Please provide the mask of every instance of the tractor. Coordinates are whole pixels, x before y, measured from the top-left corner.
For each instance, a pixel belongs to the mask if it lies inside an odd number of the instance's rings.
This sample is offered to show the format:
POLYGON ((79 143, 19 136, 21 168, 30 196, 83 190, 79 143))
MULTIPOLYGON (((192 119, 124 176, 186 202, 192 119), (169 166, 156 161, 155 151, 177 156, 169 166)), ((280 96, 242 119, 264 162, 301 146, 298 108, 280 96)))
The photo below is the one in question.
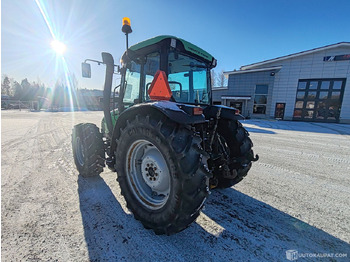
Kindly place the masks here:
POLYGON ((170 235, 184 230, 198 217, 205 201, 214 188, 228 188, 238 183, 246 176, 254 161, 258 160, 258 155, 254 156, 252 149, 253 144, 246 130, 239 121, 243 119, 236 108, 212 104, 211 71, 217 64, 216 59, 206 51, 187 41, 173 36, 158 36, 128 47, 128 34, 132 32, 129 19, 124 17, 122 30, 126 36, 126 50, 121 58, 120 65, 115 65, 112 54, 102 52, 102 61, 87 59, 82 64, 83 77, 91 77, 91 66, 88 61, 106 65, 105 81, 103 93, 103 107, 104 115, 100 129, 93 123, 82 123, 74 126, 72 133, 72 147, 75 164, 81 176, 86 177, 99 176, 105 166, 117 173, 117 179, 128 208, 146 229, 151 229, 157 234, 165 234, 170 235), (119 74, 122 82, 112 89, 113 74, 119 74))

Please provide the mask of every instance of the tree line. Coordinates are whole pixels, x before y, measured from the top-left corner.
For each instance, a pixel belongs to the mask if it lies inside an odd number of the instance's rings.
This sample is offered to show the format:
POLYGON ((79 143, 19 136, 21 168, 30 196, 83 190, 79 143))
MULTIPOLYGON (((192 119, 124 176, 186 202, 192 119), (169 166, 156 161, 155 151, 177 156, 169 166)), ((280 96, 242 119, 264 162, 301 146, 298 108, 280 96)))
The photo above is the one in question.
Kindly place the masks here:
MULTIPOLYGON (((31 101, 37 101, 40 99, 45 99, 50 102, 50 106, 60 107, 69 106, 72 101, 75 106, 76 104, 76 96, 71 96, 72 92, 77 90, 78 82, 74 74, 68 77, 71 79, 71 89, 74 89, 69 91, 64 77, 56 81, 55 87, 47 87, 42 83, 38 80, 37 82, 31 82, 26 78, 19 82, 16 80, 5 75, 2 76, 3 79, 1 83, 1 94, 8 96, 10 100, 31 101)), ((224 71, 222 70, 218 73, 213 70, 212 69, 211 74, 212 87, 222 87, 227 86, 227 80, 224 75, 224 71)))
POLYGON ((66 83, 66 81, 61 79, 56 81, 55 87, 46 87, 44 83, 40 83, 40 79, 38 82, 31 82, 26 78, 19 82, 3 74, 3 79, 1 83, 1 95, 7 95, 9 100, 32 101, 46 100, 50 107, 64 107, 77 104, 76 97, 72 95, 72 91, 76 91, 77 81, 74 75, 71 76, 72 81, 71 85, 73 85, 72 90, 67 90, 69 89, 66 83))
POLYGON ((29 82, 28 78, 23 79, 20 83, 17 81, 8 77, 9 76, 4 76, 1 85, 1 94, 9 96, 11 99, 15 100, 30 101, 37 100, 39 96, 42 97, 46 97, 49 89, 42 83, 33 82, 29 82))

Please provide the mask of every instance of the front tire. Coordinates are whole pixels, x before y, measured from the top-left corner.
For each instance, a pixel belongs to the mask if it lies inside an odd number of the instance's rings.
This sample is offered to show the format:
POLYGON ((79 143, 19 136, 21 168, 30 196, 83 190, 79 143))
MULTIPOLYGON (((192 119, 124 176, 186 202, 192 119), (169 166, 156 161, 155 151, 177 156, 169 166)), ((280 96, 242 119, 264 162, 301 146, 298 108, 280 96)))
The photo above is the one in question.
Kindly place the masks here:
POLYGON ((193 131, 171 121, 165 117, 151 115, 153 116, 138 116, 132 121, 126 124, 117 141, 117 149, 115 153, 116 165, 121 192, 126 200, 127 206, 138 220, 148 229, 153 229, 156 234, 172 234, 183 230, 197 218, 209 191, 209 178, 203 170, 201 163, 201 156, 196 149, 200 144, 201 140, 193 131))
POLYGON ((74 126, 72 134, 72 145, 74 160, 77 168, 79 172, 83 177, 87 177, 98 176, 102 172, 105 165, 105 161, 104 159, 105 155, 103 142, 101 133, 96 125, 89 123, 83 123, 74 126))
POLYGON ((222 119, 219 123, 218 128, 218 132, 221 137, 225 143, 227 152, 229 153, 229 162, 228 166, 229 170, 229 177, 225 177, 221 174, 217 176, 218 182, 217 188, 227 188, 237 184, 246 176, 252 165, 252 161, 258 160, 258 155, 254 159, 254 154, 252 149, 253 145, 252 141, 249 137, 249 134, 239 121, 228 120, 222 119))

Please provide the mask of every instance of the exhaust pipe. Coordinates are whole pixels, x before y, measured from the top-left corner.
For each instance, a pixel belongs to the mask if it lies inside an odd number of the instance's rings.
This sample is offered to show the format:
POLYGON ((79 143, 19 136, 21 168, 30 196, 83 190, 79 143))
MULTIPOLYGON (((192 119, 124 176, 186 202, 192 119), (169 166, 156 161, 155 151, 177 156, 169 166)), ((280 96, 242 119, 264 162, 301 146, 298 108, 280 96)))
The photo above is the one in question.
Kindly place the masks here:
POLYGON ((106 64, 106 70, 104 87, 103 94, 103 106, 104 116, 107 126, 109 133, 111 134, 113 130, 113 127, 111 115, 110 110, 111 112, 110 105, 110 101, 112 85, 114 70, 114 61, 113 57, 110 53, 102 52, 102 59, 104 64, 106 64))

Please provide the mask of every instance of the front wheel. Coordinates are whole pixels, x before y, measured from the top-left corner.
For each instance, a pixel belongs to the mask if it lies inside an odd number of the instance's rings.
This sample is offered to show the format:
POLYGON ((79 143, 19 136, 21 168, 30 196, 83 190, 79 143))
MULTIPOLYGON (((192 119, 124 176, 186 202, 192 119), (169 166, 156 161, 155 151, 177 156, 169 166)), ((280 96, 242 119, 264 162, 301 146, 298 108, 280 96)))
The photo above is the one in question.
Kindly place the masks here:
POLYGON ((72 134, 72 145, 74 160, 77 168, 80 174, 84 177, 90 177, 99 175, 103 170, 105 163, 104 157, 105 155, 103 142, 101 133, 96 125, 89 123, 82 123, 74 126, 72 134))
POLYGON ((225 151, 227 155, 228 168, 227 172, 221 172, 217 175, 218 183, 217 188, 227 188, 232 186, 240 182, 246 176, 252 165, 252 161, 258 160, 258 156, 254 157, 254 154, 252 149, 253 145, 248 133, 241 123, 237 121, 223 119, 219 122, 218 129, 219 139, 223 147, 222 151, 225 151))
POLYGON ((197 218, 209 191, 209 180, 201 165, 201 156, 196 149, 202 141, 192 131, 161 116, 152 116, 152 120, 149 116, 138 116, 124 127, 117 141, 116 160, 116 167, 121 191, 127 201, 127 206, 133 213, 136 219, 140 220, 145 228, 152 229, 158 234, 172 234, 183 230, 197 218))

